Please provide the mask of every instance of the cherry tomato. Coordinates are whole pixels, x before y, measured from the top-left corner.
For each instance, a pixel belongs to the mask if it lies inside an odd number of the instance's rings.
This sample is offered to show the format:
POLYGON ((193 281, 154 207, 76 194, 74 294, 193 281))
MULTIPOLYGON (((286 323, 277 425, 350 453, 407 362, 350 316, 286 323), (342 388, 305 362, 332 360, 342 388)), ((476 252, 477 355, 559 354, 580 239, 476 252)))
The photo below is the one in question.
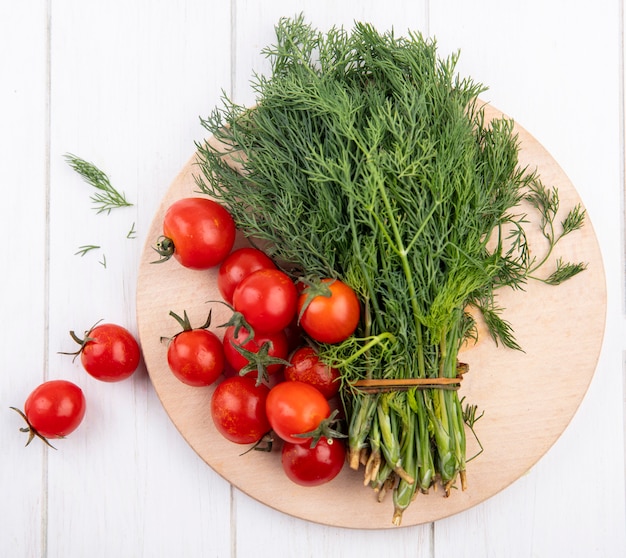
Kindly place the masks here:
POLYGON ((360 314, 360 306, 358 298, 353 290, 340 280, 326 278, 321 281, 320 285, 308 287, 303 290, 298 299, 298 306, 297 310, 300 317, 300 324, 306 333, 314 340, 324 343, 338 343, 346 339, 354 333, 359 322, 360 314))
POLYGON ((86 407, 85 397, 81 389, 71 382, 64 380, 50 380, 40 385, 32 391, 26 400, 23 412, 13 406, 12 409, 19 413, 26 421, 28 426, 21 431, 30 432, 26 446, 32 441, 33 437, 37 436, 49 445, 48 438, 53 439, 66 437, 78 427, 84 418, 86 407))
POLYGON ((262 378, 266 374, 270 376, 282 371, 288 356, 288 343, 284 332, 280 331, 273 333, 256 333, 253 338, 249 340, 249 334, 245 329, 240 329, 235 337, 236 326, 230 326, 224 331, 223 344, 224 352, 226 360, 237 373, 249 374, 250 376, 257 377, 260 371, 262 378), (249 353, 246 357, 237 347, 249 353))
POLYGON ((341 471, 345 462, 346 453, 344 441, 337 439, 329 439, 322 437, 313 448, 303 444, 284 443, 281 455, 281 462, 284 470, 290 480, 297 484, 304 486, 318 486, 333 480, 341 471))
POLYGON ((114 382, 124 380, 133 374, 139 365, 140 357, 140 348, 134 336, 125 328, 116 324, 106 323, 95 326, 85 334, 85 338, 81 340, 73 332, 69 333, 75 341, 81 345, 80 350, 73 355, 80 354, 82 366, 92 377, 105 382, 114 382))
POLYGON ((250 247, 245 247, 236 250, 229 254, 221 264, 218 271, 217 284, 221 294, 226 302, 232 305, 234 290, 246 276, 255 271, 262 269, 275 269, 276 267, 273 261, 263 251, 250 247))
POLYGON ((224 352, 221 340, 211 331, 204 329, 193 329, 195 330, 184 331, 174 337, 169 345, 167 355, 168 365, 175 376, 185 384, 196 387, 212 385, 224 371, 224 352))
POLYGON ((319 390, 326 399, 330 399, 338 393, 340 386, 339 375, 339 371, 335 368, 329 366, 320 360, 318 353, 312 347, 301 347, 294 352, 290 359, 290 365, 285 367, 284 374, 286 380, 293 381, 299 381, 310 384, 319 390))
POLYGON ((236 233, 236 227, 231 215, 221 204, 207 198, 192 197, 181 199, 175 202, 167 209, 163 221, 163 235, 157 243, 156 250, 161 257, 160 261, 166 261, 173 255, 183 267, 199 270, 208 269, 220 263, 230 252, 234 244, 236 233))
POLYGON ((183 329, 171 339, 168 347, 167 358, 170 369, 177 378, 187 385, 198 387, 212 385, 224 371, 225 367, 225 360, 222 342, 217 335, 208 329, 211 322, 211 312, 204 324, 197 328, 193 328, 185 310, 182 318, 170 310, 170 314, 180 325, 183 329))
POLYGON ((266 404, 269 388, 263 384, 257 385, 253 378, 241 376, 232 376, 217 385, 211 399, 211 412, 213 421, 218 431, 227 439, 238 444, 248 444, 257 442, 271 430, 266 414, 266 404))
POLYGON ((331 410, 328 402, 319 390, 308 384, 297 381, 286 381, 276 385, 271 389, 266 402, 267 417, 274 432, 283 440, 296 444, 311 443, 313 437, 298 437, 293 435, 303 434, 314 431, 319 427, 322 422, 330 416, 331 410))
POLYGON ((295 315, 298 296, 296 288, 292 280, 283 272, 277 269, 260 269, 246 276, 234 290, 233 299, 233 306, 236 311, 241 313, 256 333, 263 332, 270 333, 284 330, 292 321, 295 315))

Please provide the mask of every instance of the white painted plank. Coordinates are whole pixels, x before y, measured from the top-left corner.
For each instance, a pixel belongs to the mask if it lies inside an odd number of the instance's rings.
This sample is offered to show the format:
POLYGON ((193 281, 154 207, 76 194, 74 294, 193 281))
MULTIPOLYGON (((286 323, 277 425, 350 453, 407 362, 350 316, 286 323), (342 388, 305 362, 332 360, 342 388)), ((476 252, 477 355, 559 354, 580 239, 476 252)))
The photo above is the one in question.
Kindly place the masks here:
POLYGON ((605 342, 594 380, 580 408, 564 435, 528 475, 499 495, 474 510, 435 524, 435 556, 559 556, 616 556, 624 554, 624 442, 623 438, 621 356, 626 340, 620 302, 623 276, 619 263, 622 252, 620 201, 622 155, 619 144, 619 64, 620 32, 617 3, 560 2, 534 2, 510 5, 488 0, 470 5, 451 2, 432 3, 430 29, 443 51, 462 50, 458 69, 491 87, 483 97, 513 117, 543 143, 569 175, 584 201, 602 249, 608 286, 608 310, 605 342), (456 535, 464 532, 461 545, 456 535))
POLYGON ((229 56, 216 56, 230 40, 230 4, 177 2, 163 3, 117 1, 101 5, 74 2, 54 3, 52 10, 52 126, 51 271, 50 360, 63 374, 83 386, 89 406, 84 426, 49 463, 49 551, 51 556, 189 556, 229 554, 230 537, 215 537, 213 532, 229 533, 230 487, 194 454, 167 418, 143 369, 130 379, 118 384, 104 384, 88 376, 77 362, 55 353, 73 348, 67 330, 83 331, 100 319, 120 323, 136 333, 135 290, 138 261, 152 216, 171 180, 195 150, 193 141, 201 138, 200 118, 230 78, 229 56), (89 201, 90 189, 62 160, 67 151, 96 163, 135 206, 97 215, 89 201), (79 245, 94 243, 102 247, 82 257, 74 255, 79 245), (125 238, 133 223, 138 234, 135 239, 125 238))
POLYGON ((389 529, 379 529, 373 530, 334 528, 305 521, 283 514, 236 491, 236 525, 237 555, 242 557, 255 556, 262 558, 289 558, 293 557, 312 558, 321 556, 336 558, 344 557, 375 558, 390 556, 401 558, 428 558, 432 556, 432 525, 393 528, 389 529))
POLYGON ((0 515, 2 522, 0 541, 0 556, 36 556, 41 550, 45 519, 46 491, 44 446, 38 439, 25 449, 26 435, 18 431, 25 423, 8 406, 22 408, 27 395, 46 377, 45 342, 46 269, 47 125, 47 13, 45 4, 8 3, 0 3, 0 185, 3 199, 0 205, 0 221, 5 232, 5 249, 0 277, 0 291, 2 295, 2 325, 0 329, 0 439, 2 446, 2 459, 0 463, 0 515))

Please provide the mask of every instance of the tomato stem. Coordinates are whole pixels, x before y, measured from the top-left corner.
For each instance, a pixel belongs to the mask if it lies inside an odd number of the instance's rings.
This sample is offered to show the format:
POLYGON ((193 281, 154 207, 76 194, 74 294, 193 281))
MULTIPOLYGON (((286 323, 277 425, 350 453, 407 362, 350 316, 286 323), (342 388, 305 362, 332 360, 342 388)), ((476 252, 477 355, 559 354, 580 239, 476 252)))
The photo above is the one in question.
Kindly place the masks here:
POLYGON ((240 333, 242 329, 245 330, 248 336, 245 340, 241 341, 242 345, 254 339, 254 331, 253 327, 249 324, 243 315, 239 312, 233 311, 231 318, 225 323, 217 326, 226 328, 232 326, 234 327, 234 337, 238 338, 240 333))
MULTIPOLYGON (((267 341, 262 344, 257 352, 251 351, 236 343, 231 340, 231 345, 245 358, 250 362, 240 370, 240 375, 245 376, 249 373, 256 371, 257 373, 256 386, 260 385, 264 381, 269 381, 269 375, 267 371, 268 367, 272 365, 280 365, 289 366, 290 362, 280 358, 269 355, 269 351, 273 349, 273 342, 267 341)), ((243 344, 247 343, 250 338, 248 338, 243 344)))
POLYGON ((333 295, 330 286, 335 280, 335 278, 325 282, 318 278, 305 278, 303 277, 298 280, 306 285, 302 292, 306 297, 302 307, 299 313, 297 322, 299 323, 303 315, 313 300, 319 296, 329 298, 333 295))
POLYGON ((24 413, 20 409, 11 406, 10 408, 19 414, 23 418, 27 425, 27 427, 22 427, 18 430, 29 434, 25 447, 29 445, 35 437, 36 437, 43 441, 46 445, 55 450, 58 449, 52 445, 46 437, 41 434, 33 427, 28 419, 24 413))
MULTIPOLYGON (((184 310, 182 318, 174 312, 170 310, 169 315, 177 321, 184 331, 191 331, 194 329, 192 326, 186 310, 184 310)), ((196 329, 208 329, 211 323, 212 311, 209 311, 208 317, 204 324, 196 329)))
POLYGON ((157 241, 156 246, 152 248, 160 255, 160 259, 150 263, 162 263, 169 260, 174 254, 175 248, 173 240, 165 236, 161 236, 157 241))
POLYGON ((313 449, 322 437, 327 439, 331 444, 331 440, 335 438, 347 438, 347 435, 332 427, 340 420, 336 418, 339 410, 335 409, 330 415, 330 416, 322 420, 318 426, 313 430, 299 434, 295 434, 292 436, 299 438, 311 438, 310 448, 313 449))
POLYGON ((88 342, 94 341, 95 340, 89 336, 93 330, 103 319, 99 319, 88 331, 85 331, 85 335, 84 339, 80 339, 72 329, 69 333, 70 337, 80 346, 78 350, 74 352, 60 352, 57 354, 69 355, 73 356, 73 362, 77 356, 81 354, 85 347, 88 342))
POLYGON ((272 430, 263 436, 248 449, 239 456, 245 455, 251 451, 259 451, 271 453, 273 446, 274 438, 272 435, 272 430))

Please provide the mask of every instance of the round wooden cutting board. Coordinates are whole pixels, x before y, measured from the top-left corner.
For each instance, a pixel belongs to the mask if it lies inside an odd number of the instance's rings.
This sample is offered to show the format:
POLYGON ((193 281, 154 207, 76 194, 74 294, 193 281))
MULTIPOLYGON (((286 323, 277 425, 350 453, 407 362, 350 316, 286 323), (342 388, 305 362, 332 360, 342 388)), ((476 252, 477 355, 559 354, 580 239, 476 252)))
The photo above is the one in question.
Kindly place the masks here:
MULTIPOLYGON (((588 263, 587 270, 556 288, 532 280, 523 292, 501 291, 498 302, 505 309, 504 318, 511 324, 523 352, 498 347, 488 338, 462 353, 462 360, 468 363, 470 372, 464 377, 460 395, 485 414, 474 426, 484 451, 467 464, 467 491, 455 490, 446 498, 441 490, 418 496, 403 515, 403 527, 429 522, 461 512, 493 496, 525 474, 558 439, 577 410, 593 376, 601 348, 605 324, 606 298, 604 269, 593 227, 587 218, 584 228, 564 238, 554 255, 567 261, 588 263)), ((243 453, 248 448, 226 441, 214 428, 210 413, 210 398, 214 387, 196 388, 185 386, 172 375, 166 361, 167 346, 159 339, 177 334, 179 326, 169 313, 187 311, 193 325, 200 326, 212 309, 212 329, 221 337, 223 329, 215 327, 228 320, 229 310, 225 305, 213 302, 221 298, 216 285, 216 270, 194 271, 182 267, 174 260, 152 266, 157 254, 152 248, 161 234, 162 217, 171 203, 178 198, 200 195, 193 176, 200 173, 193 157, 174 180, 153 220, 140 263, 137 294, 137 316, 140 339, 149 375, 163 406, 182 435, 207 464, 241 491, 273 508, 299 518, 333 526, 369 529, 392 528, 393 507, 390 496, 379 504, 371 488, 363 486, 362 471, 354 472, 345 467, 341 474, 329 484, 314 488, 299 487, 286 478, 280 464, 280 451, 243 453)), ((562 214, 581 201, 571 182, 547 151, 523 128, 516 126, 520 141, 520 165, 537 169, 544 184, 558 188, 562 214)), ((546 242, 538 231, 530 236, 531 246, 541 254, 546 242)), ((468 431, 468 459, 478 451, 478 445, 468 431)), ((499 117, 503 114, 487 105, 487 117, 499 117)))

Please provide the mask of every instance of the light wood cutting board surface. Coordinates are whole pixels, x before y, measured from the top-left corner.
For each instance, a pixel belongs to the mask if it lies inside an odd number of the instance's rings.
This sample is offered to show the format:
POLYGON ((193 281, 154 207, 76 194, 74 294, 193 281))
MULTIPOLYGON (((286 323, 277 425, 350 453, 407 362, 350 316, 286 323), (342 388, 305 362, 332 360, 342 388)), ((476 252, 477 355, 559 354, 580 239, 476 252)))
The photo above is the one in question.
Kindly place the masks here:
MULTIPOLYGON (((463 511, 493 496, 525 474, 559 438, 577 409, 594 374, 604 334, 606 294, 603 264, 592 225, 588 220, 583 228, 564 239, 555 252, 565 260, 587 262, 588 270, 556 288, 537 282, 530 282, 524 292, 501 292, 499 300, 524 352, 497 347, 487 338, 462 354, 462 360, 470 364, 470 373, 465 376, 460 394, 485 413, 475 426, 484 451, 467 465, 468 490, 455 490, 445 499, 442 490, 419 496, 404 514, 403 526, 429 522, 463 511)), ((216 285, 216 270, 194 271, 181 267, 176 260, 153 266, 156 254, 152 248, 160 234, 163 214, 175 199, 199 194, 194 177, 199 171, 193 156, 171 185, 152 222, 140 264, 137 297, 138 328, 150 378, 165 409, 184 438, 212 468, 240 490, 269 506, 305 520, 336 526, 369 529, 391 528, 392 504, 390 498, 378 504, 371 489, 362 486, 362 471, 354 472, 345 467, 339 477, 323 487, 303 488, 286 479, 280 465, 280 452, 251 452, 241 455, 245 449, 222 438, 212 424, 209 405, 213 388, 191 388, 178 381, 167 368, 166 345, 159 340, 178 332, 178 325, 169 315, 170 309, 179 314, 186 310, 193 324, 202 324, 212 308, 214 326, 226 322, 229 310, 223 305, 207 303, 220 298, 216 285)), ((522 127, 516 126, 521 142, 520 165, 538 169, 542 182, 558 188, 563 214, 580 200, 575 188, 551 155, 522 127)), ((531 247, 541 251, 544 247, 540 233, 530 235, 531 247)), ((468 432, 468 458, 480 449, 468 432)), ((487 115, 502 116, 495 108, 487 107, 487 115)), ((213 328, 220 337, 223 331, 213 328)))

